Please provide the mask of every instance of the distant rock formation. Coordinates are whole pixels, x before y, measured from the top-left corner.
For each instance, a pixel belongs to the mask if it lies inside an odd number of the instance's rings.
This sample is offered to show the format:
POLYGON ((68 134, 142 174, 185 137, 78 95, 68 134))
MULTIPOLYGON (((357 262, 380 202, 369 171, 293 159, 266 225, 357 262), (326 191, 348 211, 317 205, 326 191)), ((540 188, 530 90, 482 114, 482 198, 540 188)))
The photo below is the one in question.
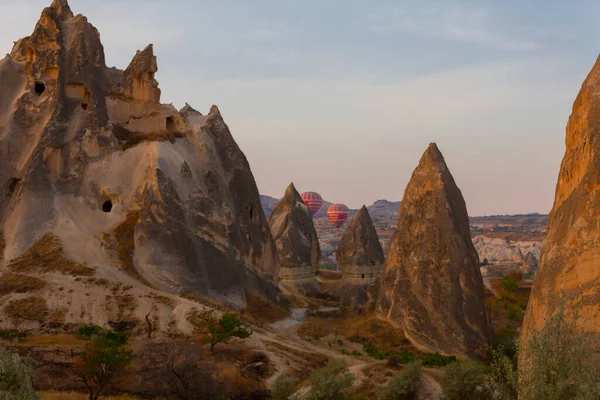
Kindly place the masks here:
POLYGON ((279 279, 283 281, 312 281, 316 286, 316 272, 321 254, 318 240, 312 218, 300 195, 292 183, 287 188, 283 197, 274 208, 269 218, 268 222, 277 247, 280 264, 279 279))
POLYGON ((588 332, 600 333, 600 237, 600 57, 585 80, 575 102, 566 129, 566 148, 557 183, 554 205, 549 217, 547 233, 542 246, 539 266, 534 282, 523 326, 522 342, 526 344, 533 332, 542 329, 547 318, 558 311, 562 303, 565 308, 565 316, 577 312, 579 326, 588 332))
MULTIPOLYGON (((151 290, 209 298, 235 308, 246 307, 246 289, 265 295, 273 294, 278 273, 276 248, 262 209, 256 185, 246 158, 236 144, 216 105, 204 116, 187 105, 180 113, 171 105, 160 104, 160 91, 155 77, 157 62, 151 45, 136 54, 125 71, 106 67, 103 48, 98 31, 81 15, 73 15, 66 0, 56 0, 43 13, 32 35, 17 41, 9 56, 0 61, 0 228, 6 241, 2 257, 9 267, 19 258, 19 269, 27 266, 26 250, 40 248, 44 237, 56 237, 55 254, 48 264, 60 259, 81 264, 93 271, 92 280, 126 283, 137 305, 130 307, 144 315, 156 303, 146 294, 151 290)), ((42 275, 48 283, 40 296, 53 299, 49 304, 73 304, 63 310, 65 322, 103 323, 122 312, 116 295, 108 289, 97 288, 94 296, 83 297, 85 282, 56 271, 62 266, 56 264, 54 272, 42 275), (58 286, 73 289, 59 291, 58 286)), ((165 307, 159 327, 165 330, 171 314, 165 307)), ((34 270, 38 268, 35 257, 28 262, 34 270)), ((10 294, 0 301, 4 304, 12 299, 10 294)))
POLYGON ((487 260, 488 264, 495 265, 511 265, 520 266, 523 262, 527 253, 530 253, 537 258, 540 253, 541 242, 535 241, 510 241, 499 238, 491 238, 483 235, 479 235, 473 238, 473 243, 478 253, 480 260, 487 260))
POLYGON ((478 256, 470 237, 469 220, 464 200, 437 146, 432 143, 424 153, 406 188, 399 212, 398 227, 393 236, 381 279, 381 286, 376 310, 386 318, 399 324, 413 344, 424 351, 437 352, 472 357, 482 357, 493 334, 485 299, 483 280, 479 269, 478 256))
POLYGON ((342 237, 336 254, 336 258, 341 267, 345 280, 351 283, 358 284, 370 284, 374 282, 378 276, 380 267, 382 266, 385 259, 381 245, 367 208, 364 205, 352 218, 347 227, 342 237))
POLYGON ((536 257, 530 252, 528 252, 525 257, 522 263, 521 268, 522 273, 526 275, 535 273, 537 271, 538 265, 538 261, 536 257))

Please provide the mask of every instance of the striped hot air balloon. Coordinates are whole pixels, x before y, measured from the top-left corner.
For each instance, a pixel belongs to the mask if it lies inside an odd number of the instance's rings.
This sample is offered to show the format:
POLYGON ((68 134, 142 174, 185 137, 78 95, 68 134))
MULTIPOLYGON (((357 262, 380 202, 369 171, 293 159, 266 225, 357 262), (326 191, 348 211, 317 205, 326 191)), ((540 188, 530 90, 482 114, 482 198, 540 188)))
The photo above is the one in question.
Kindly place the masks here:
POLYGON ((343 204, 333 204, 328 208, 327 215, 329 220, 336 228, 340 228, 343 225, 347 218, 349 213, 349 210, 347 206, 343 204))
POLYGON ((322 205, 323 201, 321 197, 318 193, 314 192, 305 192, 301 194, 304 203, 308 208, 312 217, 318 212, 322 205))

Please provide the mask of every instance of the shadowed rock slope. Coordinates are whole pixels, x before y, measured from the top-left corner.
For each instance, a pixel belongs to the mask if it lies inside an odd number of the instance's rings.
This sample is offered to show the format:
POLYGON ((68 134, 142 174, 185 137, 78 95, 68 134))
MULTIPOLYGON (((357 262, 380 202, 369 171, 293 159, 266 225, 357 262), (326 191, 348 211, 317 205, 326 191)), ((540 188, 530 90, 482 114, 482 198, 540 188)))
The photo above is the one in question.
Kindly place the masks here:
POLYGON ((391 241, 389 253, 385 263, 377 306, 377 311, 386 318, 399 324, 413 344, 425 351, 437 352, 461 356, 480 357, 484 354, 486 345, 492 337, 489 315, 486 307, 483 280, 479 269, 478 256, 470 237, 468 216, 464 200, 437 146, 432 143, 423 155, 408 184, 400 207, 398 225, 391 241))
POLYGON ((379 266, 383 264, 384 260, 384 254, 376 231, 373 224, 367 208, 364 205, 352 218, 341 239, 336 255, 336 259, 340 265, 373 266, 379 266))
MULTIPOLYGON (((92 278, 109 286, 114 282, 124 283, 135 296, 134 313, 142 314, 156 305, 155 301, 137 295, 150 291, 201 296, 238 308, 246 306, 245 290, 249 289, 265 295, 272 294, 278 271, 276 248, 260 203, 258 191, 247 160, 235 142, 217 107, 213 106, 206 116, 187 105, 180 111, 160 103, 160 90, 156 81, 157 61, 151 45, 136 54, 125 71, 107 67, 99 33, 82 15, 74 15, 65 0, 55 0, 43 13, 32 34, 16 42, 11 53, 0 62, 0 229, 5 240, 2 262, 5 268, 20 269, 29 261, 31 271, 41 262, 36 249, 48 242, 65 259, 90 269, 92 278)), ((38 295, 60 309, 65 322, 102 322, 119 317, 113 297, 98 289, 96 295, 83 296, 82 282, 60 272, 58 267, 37 274, 49 283, 38 295), (57 291, 58 286, 70 289, 57 291)), ((2 299, 4 304, 18 295, 14 294, 2 299)), ((168 322, 173 307, 163 315, 168 322)))
POLYGON ((576 312, 579 316, 578 323, 587 332, 600 333, 600 214, 600 57, 585 80, 573 106, 566 130, 566 148, 557 183, 553 208, 549 216, 547 233, 542 246, 538 270, 534 282, 523 326, 522 340, 525 344, 534 330, 539 330, 544 326, 546 318, 556 312, 564 301, 566 315, 576 312))

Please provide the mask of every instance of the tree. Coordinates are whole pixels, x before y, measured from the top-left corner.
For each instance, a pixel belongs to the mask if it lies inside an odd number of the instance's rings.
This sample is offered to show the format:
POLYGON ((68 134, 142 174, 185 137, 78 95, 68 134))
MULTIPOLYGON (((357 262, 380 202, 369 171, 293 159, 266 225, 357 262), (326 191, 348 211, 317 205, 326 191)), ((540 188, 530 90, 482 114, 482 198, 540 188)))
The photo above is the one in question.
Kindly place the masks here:
POLYGON ((485 380, 486 378, 484 366, 474 361, 460 361, 451 364, 446 367, 445 375, 443 385, 444 395, 447 400, 482 400, 487 399, 485 391, 485 380))
POLYGON ((127 341, 126 335, 108 332, 107 333, 99 335, 86 345, 85 351, 77 357, 78 359, 74 367, 75 376, 84 384, 88 391, 89 395, 89 400, 97 400, 100 396, 104 395, 108 387, 114 380, 131 362, 133 358, 133 353, 125 348, 127 341))
POLYGON ((355 379, 354 375, 349 372, 346 362, 342 360, 330 361, 326 366, 318 370, 312 372, 309 379, 310 385, 306 400, 339 400, 350 399, 352 395, 351 391, 355 379))
POLYGON ((596 400, 600 398, 600 340, 597 334, 587 333, 577 327, 578 314, 567 319, 564 314, 564 305, 554 315, 546 319, 544 327, 540 330, 533 333, 529 340, 525 343, 526 361, 520 365, 520 371, 521 381, 519 387, 519 398, 526 400, 559 400, 563 399, 596 400))
POLYGON ((416 399, 420 383, 422 371, 422 366, 420 361, 407 363, 402 371, 391 380, 389 384, 378 392, 377 399, 380 400, 412 400, 416 399))
POLYGON ((0 399, 10 399, 33 400, 38 398, 33 387, 33 374, 27 362, 20 357, 18 353, 4 348, 0 348, 0 399))
POLYGON ((231 338, 236 337, 244 339, 250 336, 253 332, 245 327, 238 315, 232 312, 224 312, 220 319, 215 315, 215 311, 211 309, 205 309, 195 314, 191 319, 191 323, 197 331, 201 332, 203 342, 211 344, 210 349, 212 353, 216 345, 220 343, 227 343, 231 338))
POLYGON ((181 400, 215 400, 224 398, 226 386, 216 379, 216 368, 213 363, 201 362, 202 356, 198 349, 193 347, 193 344, 188 346, 184 343, 178 343, 174 341, 166 341, 161 343, 148 345, 142 355, 142 366, 140 371, 145 381, 154 385, 154 390, 161 396, 181 400))

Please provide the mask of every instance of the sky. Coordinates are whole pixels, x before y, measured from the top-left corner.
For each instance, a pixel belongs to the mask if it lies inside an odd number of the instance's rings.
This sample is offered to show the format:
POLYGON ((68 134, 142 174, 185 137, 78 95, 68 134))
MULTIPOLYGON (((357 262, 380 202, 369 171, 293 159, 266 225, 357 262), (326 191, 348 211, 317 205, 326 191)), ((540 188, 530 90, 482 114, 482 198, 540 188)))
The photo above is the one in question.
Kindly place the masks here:
MULTIPOLYGON (((465 198, 470 215, 550 212, 559 168, 564 153, 565 127, 577 92, 600 52, 600 1, 469 0, 461 1, 257 0, 69 0, 73 12, 84 14, 100 31, 108 65, 125 69, 136 51, 153 42, 159 68, 156 76, 163 94, 162 101, 182 108, 186 102, 205 114, 216 103, 248 160, 261 193, 279 198, 292 180, 299 191, 317 191, 328 201, 344 203, 353 208, 381 199, 400 200, 412 173, 429 142, 436 142, 465 198)), ((8 53, 16 39, 30 34, 44 7, 52 0, 0 0, 0 54, 8 53)))

